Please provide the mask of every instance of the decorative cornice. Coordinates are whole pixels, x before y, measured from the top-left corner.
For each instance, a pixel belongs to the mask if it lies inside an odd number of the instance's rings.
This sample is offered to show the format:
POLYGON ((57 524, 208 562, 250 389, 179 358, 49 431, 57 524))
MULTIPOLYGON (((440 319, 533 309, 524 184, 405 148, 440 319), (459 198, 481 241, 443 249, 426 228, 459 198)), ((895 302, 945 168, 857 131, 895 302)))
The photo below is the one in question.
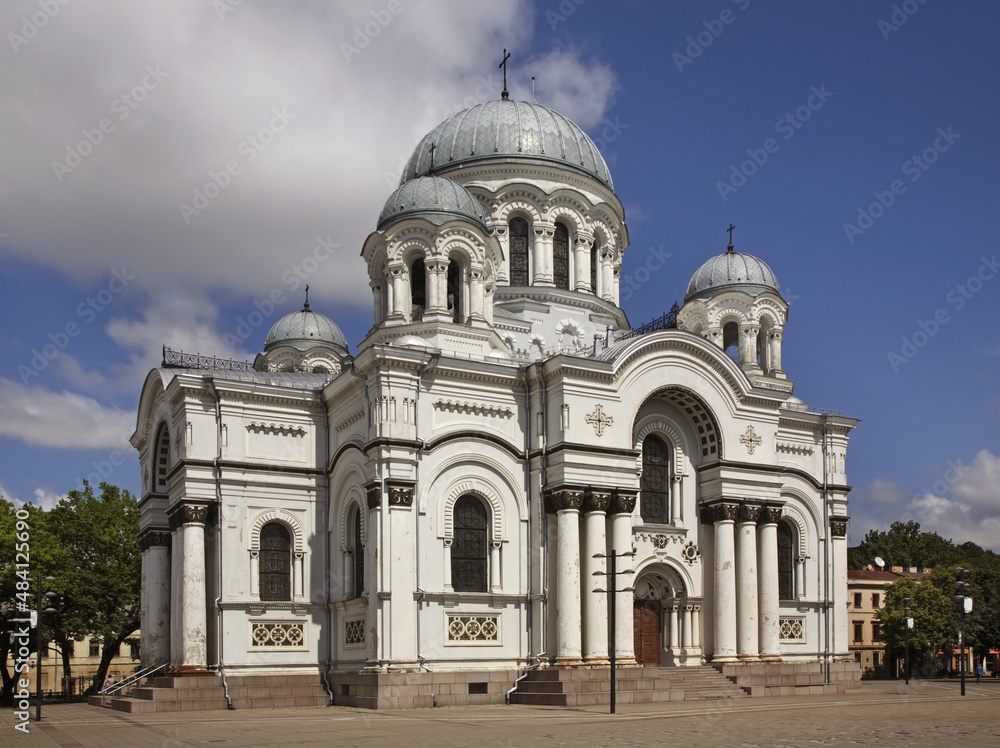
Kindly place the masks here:
POLYGON ((438 400, 433 403, 434 409, 443 411, 447 411, 473 415, 507 419, 512 417, 515 413, 511 408, 507 407, 476 403, 454 401, 448 400, 438 400))
POLYGON ((775 446, 776 452, 780 453, 797 454, 811 456, 815 451, 814 447, 810 445, 788 442, 784 442, 776 441, 775 446))
POLYGON ((336 425, 334 430, 338 433, 343 431, 364 417, 365 413, 364 407, 361 407, 336 425))
MULTIPOLYGON (((718 460, 695 466, 695 470, 700 473, 723 467, 742 470, 768 473, 774 475, 796 475, 807 481, 817 490, 823 490, 823 484, 812 475, 802 469, 786 465, 765 465, 724 460, 718 460)), ((852 490, 851 486, 844 484, 828 484, 826 488, 831 491, 848 493, 852 490)))
POLYGON ((252 421, 246 425, 247 431, 254 433, 261 433, 274 435, 304 437, 307 432, 300 426, 295 425, 259 422, 252 421))

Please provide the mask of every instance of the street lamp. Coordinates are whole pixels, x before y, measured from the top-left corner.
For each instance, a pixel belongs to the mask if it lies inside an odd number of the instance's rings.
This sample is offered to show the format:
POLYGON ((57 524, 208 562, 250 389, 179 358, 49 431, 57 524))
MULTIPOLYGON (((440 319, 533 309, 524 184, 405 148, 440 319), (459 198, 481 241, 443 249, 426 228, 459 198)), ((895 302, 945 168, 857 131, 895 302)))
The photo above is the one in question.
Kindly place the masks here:
POLYGON ((904 670, 905 682, 907 686, 909 683, 909 630, 913 624, 913 619, 909 617, 909 606, 910 598, 905 596, 902 600, 904 609, 904 626, 905 648, 904 670))
MULTIPOLYGON (((610 600, 609 625, 610 693, 610 714, 616 714, 616 620, 617 598, 616 576, 635 574, 634 570, 628 569, 619 572, 616 568, 616 558, 635 557, 635 550, 617 554, 613 548, 610 554, 594 554, 593 558, 609 559, 609 570, 605 572, 600 571, 594 572, 594 576, 608 576, 610 590, 595 589, 595 592, 608 592, 610 600)), ((627 592, 633 591, 632 587, 627 587, 620 591, 627 592)))
POLYGON ((49 576, 43 578, 39 573, 37 580, 37 591, 36 600, 37 604, 36 623, 37 629, 36 652, 36 722, 41 720, 42 684, 42 612, 56 612, 54 608, 49 607, 43 608, 43 602, 47 603, 49 598, 58 597, 57 593, 51 592, 42 593, 42 581, 50 582, 55 581, 55 577, 49 576))
POLYGON ((965 639, 964 635, 965 617, 966 612, 971 611, 971 599, 966 594, 969 583, 965 582, 965 576, 968 570, 962 567, 956 567, 955 572, 959 575, 960 579, 955 584, 958 593, 954 598, 960 603, 960 633, 959 631, 961 657, 960 668, 961 696, 966 696, 965 672, 966 668, 965 639))

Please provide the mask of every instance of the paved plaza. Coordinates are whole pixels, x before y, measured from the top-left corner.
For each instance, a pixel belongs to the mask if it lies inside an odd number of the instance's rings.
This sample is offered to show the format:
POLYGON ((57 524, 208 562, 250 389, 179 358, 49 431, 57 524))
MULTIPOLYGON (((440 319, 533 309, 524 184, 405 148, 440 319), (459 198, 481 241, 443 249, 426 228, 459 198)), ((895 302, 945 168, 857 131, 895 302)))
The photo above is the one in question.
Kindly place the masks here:
POLYGON ((519 706, 464 707, 377 712, 337 707, 128 715, 79 704, 44 705, 42 723, 31 722, 29 735, 14 730, 11 711, 0 713, 0 745, 4 748, 182 748, 188 746, 235 748, 255 746, 466 746, 505 748, 543 746, 633 747, 672 744, 746 746, 882 745, 911 746, 1000 745, 1000 681, 977 684, 972 680, 963 699, 956 681, 873 682, 844 695, 795 698, 771 698, 621 706, 617 715, 609 715, 606 708, 565 709, 519 706))

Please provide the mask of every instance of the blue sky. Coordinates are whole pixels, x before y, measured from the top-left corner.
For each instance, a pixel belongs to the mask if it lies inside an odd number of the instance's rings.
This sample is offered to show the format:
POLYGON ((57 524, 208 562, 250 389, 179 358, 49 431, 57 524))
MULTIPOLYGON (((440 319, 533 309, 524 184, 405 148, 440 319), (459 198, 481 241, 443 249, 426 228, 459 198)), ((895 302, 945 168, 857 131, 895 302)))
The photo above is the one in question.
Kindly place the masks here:
POLYGON ((994 38, 1000 7, 990 2, 627 2, 449 3, 418 0, 355 3, 155 2, 54 3, 14 0, 0 8, 0 112, 0 159, 0 489, 8 498, 49 504, 93 475, 138 490, 138 463, 127 441, 142 380, 165 344, 190 352, 253 358, 273 321, 300 306, 306 280, 313 308, 334 317, 355 347, 371 324, 371 304, 360 248, 409 153, 423 134, 459 109, 499 95, 501 49, 510 49, 509 85, 513 98, 535 99, 577 120, 601 147, 626 210, 631 242, 624 264, 623 306, 634 326, 665 312, 703 261, 724 250, 731 221, 736 248, 768 261, 791 305, 782 361, 802 401, 862 419, 848 452, 853 542, 896 519, 917 519, 925 529, 1000 550, 1000 277, 995 243, 1000 155, 994 38), (330 260, 315 260, 320 243, 337 245, 330 260))

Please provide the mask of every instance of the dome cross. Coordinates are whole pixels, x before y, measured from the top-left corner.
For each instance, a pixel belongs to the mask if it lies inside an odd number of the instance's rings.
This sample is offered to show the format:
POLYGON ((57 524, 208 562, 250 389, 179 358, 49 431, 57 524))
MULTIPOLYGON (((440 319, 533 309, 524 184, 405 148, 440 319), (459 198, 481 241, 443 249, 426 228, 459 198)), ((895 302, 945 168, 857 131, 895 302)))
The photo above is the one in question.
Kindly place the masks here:
POLYGON ((507 62, 510 57, 510 55, 505 48, 503 51, 503 58, 498 67, 503 69, 503 83, 502 100, 508 100, 509 96, 507 88, 507 62))
POLYGON ((732 233, 735 227, 731 222, 727 229, 729 236, 729 243, 727 247, 727 252, 734 252, 734 246, 732 240, 732 233))

